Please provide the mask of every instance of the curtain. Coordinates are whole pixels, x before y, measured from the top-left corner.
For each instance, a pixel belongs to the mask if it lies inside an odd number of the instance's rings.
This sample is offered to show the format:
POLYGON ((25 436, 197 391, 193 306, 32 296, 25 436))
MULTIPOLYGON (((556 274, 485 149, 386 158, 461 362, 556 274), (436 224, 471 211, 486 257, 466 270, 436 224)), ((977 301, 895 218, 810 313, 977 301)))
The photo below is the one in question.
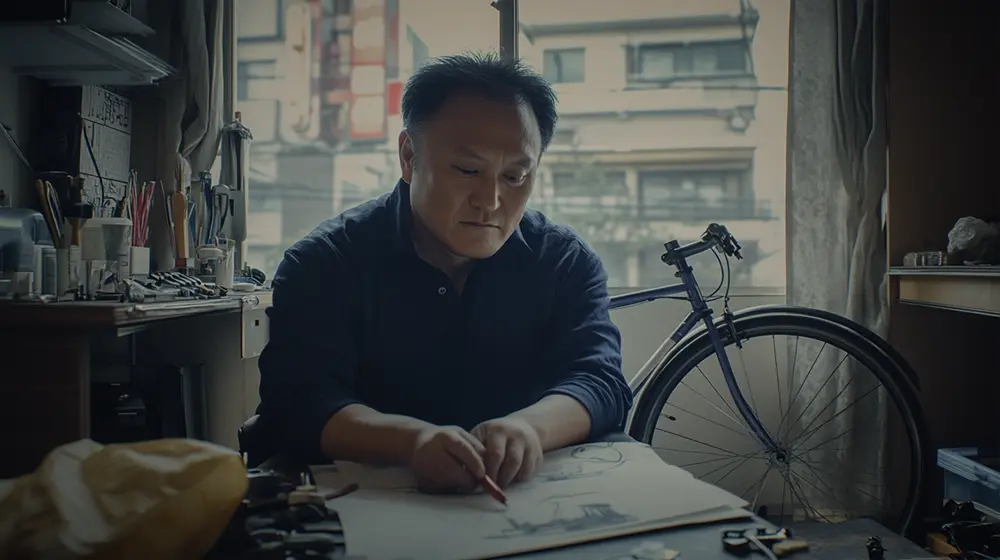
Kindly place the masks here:
MULTIPOLYGON (((221 129, 223 125, 223 100, 225 89, 223 64, 224 18, 224 0, 178 0, 150 3, 150 20, 156 24, 158 40, 170 40, 160 48, 168 53, 168 61, 177 71, 177 75, 156 87, 142 104, 147 111, 153 109, 156 121, 150 127, 159 134, 151 153, 143 154, 155 161, 155 172, 163 194, 169 195, 189 185, 191 177, 211 168, 217 156, 221 129)), ((166 225, 166 214, 163 197, 156 196, 150 221, 152 254, 156 269, 172 268, 174 261, 172 238, 166 225)))
MULTIPOLYGON (((887 160, 886 115, 886 0, 793 0, 789 115, 788 262, 788 303, 825 309, 852 319, 883 337, 886 333, 886 240, 881 211, 886 187, 887 160)), ((789 348, 790 384, 802 393, 789 417, 801 419, 788 431, 811 441, 800 448, 810 453, 804 470, 790 476, 793 494, 810 505, 800 512, 815 518, 831 518, 845 513, 851 517, 884 510, 886 497, 887 400, 868 370, 846 355, 818 345, 807 350, 789 348)))

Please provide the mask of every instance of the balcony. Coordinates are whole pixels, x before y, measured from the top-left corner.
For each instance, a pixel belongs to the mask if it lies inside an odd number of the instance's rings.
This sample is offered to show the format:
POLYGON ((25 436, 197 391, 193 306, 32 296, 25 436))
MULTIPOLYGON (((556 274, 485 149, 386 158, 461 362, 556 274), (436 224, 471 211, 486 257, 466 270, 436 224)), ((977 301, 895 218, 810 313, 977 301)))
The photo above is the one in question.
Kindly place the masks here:
POLYGON ((759 200, 751 197, 737 198, 723 198, 711 200, 685 199, 668 201, 662 200, 651 203, 640 204, 622 197, 554 197, 534 201, 531 206, 548 215, 565 217, 586 216, 603 220, 626 221, 658 221, 697 222, 735 220, 775 220, 770 200, 759 200))
POLYGON ((556 89, 559 96, 559 111, 561 116, 573 116, 607 114, 662 112, 725 112, 740 107, 752 107, 757 105, 757 91, 753 89, 735 89, 723 87, 648 88, 644 87, 632 89, 598 91, 594 88, 564 87, 556 89))

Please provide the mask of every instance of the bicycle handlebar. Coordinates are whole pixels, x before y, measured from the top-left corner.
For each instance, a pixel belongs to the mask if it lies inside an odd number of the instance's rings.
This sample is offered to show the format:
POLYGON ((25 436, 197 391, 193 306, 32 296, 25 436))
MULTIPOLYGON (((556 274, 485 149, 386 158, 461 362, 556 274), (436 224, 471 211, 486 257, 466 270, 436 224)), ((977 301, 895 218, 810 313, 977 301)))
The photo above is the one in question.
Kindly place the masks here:
POLYGON ((682 246, 675 240, 664 245, 668 252, 663 255, 663 261, 668 264, 673 264, 679 259, 684 259, 717 247, 729 256, 733 256, 738 259, 742 259, 741 246, 734 236, 730 233, 724 225, 711 223, 703 234, 700 240, 682 246))

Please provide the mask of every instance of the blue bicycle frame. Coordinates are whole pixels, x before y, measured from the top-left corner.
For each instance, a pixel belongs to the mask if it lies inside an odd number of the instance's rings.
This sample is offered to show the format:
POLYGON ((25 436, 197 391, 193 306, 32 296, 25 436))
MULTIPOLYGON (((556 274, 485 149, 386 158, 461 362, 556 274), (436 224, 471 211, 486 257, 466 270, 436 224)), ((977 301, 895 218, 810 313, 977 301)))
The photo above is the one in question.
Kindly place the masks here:
MULTIPOLYGON (((779 447, 768 431, 764 427, 739 389, 732 366, 725 351, 722 337, 713 320, 713 312, 701 291, 692 269, 686 261, 686 257, 714 248, 715 242, 704 240, 680 247, 674 243, 668 244, 664 261, 676 267, 680 283, 615 296, 610 299, 610 309, 620 309, 686 293, 685 299, 691 304, 692 310, 671 335, 669 339, 674 346, 689 334, 699 321, 703 322, 721 367, 725 381, 738 410, 759 442, 769 450, 778 451, 779 447)), ((652 376, 658 357, 667 349, 665 343, 643 368, 637 378, 638 383, 632 390, 637 397, 652 376)))

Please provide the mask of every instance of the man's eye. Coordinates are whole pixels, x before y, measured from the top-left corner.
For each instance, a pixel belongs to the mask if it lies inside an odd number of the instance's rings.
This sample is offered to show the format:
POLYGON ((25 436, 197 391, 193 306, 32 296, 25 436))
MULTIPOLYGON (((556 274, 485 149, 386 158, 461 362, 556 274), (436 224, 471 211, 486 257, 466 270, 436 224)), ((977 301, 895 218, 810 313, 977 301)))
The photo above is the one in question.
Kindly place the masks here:
POLYGON ((521 175, 517 176, 507 175, 506 178, 511 184, 518 185, 524 182, 526 175, 521 175))
POLYGON ((463 168, 459 166, 454 166, 454 168, 462 174, 468 176, 472 176, 478 173, 476 170, 472 169, 463 168))

